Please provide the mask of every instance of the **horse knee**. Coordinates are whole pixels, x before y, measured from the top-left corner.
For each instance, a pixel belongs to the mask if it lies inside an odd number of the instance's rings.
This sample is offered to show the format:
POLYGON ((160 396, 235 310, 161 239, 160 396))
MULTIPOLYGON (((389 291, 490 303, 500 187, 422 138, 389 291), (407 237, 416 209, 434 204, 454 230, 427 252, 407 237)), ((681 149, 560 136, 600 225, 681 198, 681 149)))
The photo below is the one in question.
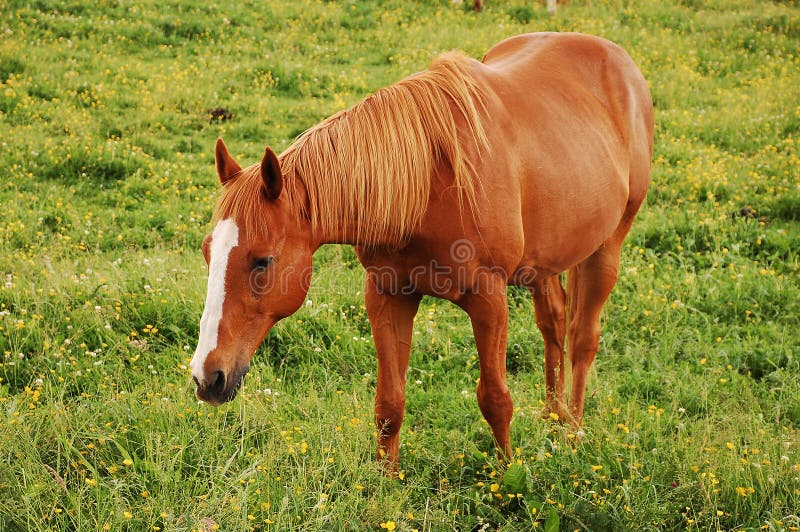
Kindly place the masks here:
POLYGON ((487 387, 479 385, 477 391, 477 397, 480 409, 484 417, 491 426, 500 423, 509 423, 513 412, 513 402, 508 387, 504 385, 492 387, 487 387))
POLYGON ((386 399, 382 400, 376 400, 375 407, 375 422, 378 430, 383 437, 390 437, 395 435, 399 432, 404 417, 405 403, 405 399, 386 399))

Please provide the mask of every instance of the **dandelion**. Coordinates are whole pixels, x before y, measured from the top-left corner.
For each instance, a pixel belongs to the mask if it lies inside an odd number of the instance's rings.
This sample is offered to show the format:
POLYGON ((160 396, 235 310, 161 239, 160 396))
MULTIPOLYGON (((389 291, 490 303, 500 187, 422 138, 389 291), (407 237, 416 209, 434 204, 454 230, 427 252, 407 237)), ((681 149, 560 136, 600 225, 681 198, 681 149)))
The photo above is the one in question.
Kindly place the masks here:
POLYGON ((380 527, 387 530, 391 531, 396 529, 396 523, 393 521, 386 521, 388 522, 384 522, 380 523, 380 527))

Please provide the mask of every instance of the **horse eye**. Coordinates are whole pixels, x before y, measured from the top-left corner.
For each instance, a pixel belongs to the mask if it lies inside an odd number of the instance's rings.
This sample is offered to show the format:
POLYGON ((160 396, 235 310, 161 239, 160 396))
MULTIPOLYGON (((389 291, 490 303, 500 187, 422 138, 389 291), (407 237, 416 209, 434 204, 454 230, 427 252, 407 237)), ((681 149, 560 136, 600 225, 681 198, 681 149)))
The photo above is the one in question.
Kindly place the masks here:
POLYGON ((274 261, 274 257, 266 257, 262 258, 258 258, 254 260, 252 266, 252 270, 263 269, 267 269, 272 263, 274 261))

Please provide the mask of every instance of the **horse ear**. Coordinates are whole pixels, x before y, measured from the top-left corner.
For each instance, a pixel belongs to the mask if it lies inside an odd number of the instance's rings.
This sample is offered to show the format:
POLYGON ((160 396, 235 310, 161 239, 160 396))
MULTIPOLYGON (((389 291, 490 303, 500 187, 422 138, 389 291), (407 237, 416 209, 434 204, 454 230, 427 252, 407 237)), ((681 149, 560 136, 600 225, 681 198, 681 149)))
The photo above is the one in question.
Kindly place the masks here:
POLYGON ((222 185, 227 183, 241 171, 241 168, 230 155, 222 139, 218 138, 215 149, 215 154, 216 166, 219 178, 222 185))
POLYGON ((260 169, 263 182, 263 192, 266 198, 270 200, 274 200, 278 198, 281 192, 283 179, 280 164, 274 152, 267 146, 264 156, 262 160, 260 169))

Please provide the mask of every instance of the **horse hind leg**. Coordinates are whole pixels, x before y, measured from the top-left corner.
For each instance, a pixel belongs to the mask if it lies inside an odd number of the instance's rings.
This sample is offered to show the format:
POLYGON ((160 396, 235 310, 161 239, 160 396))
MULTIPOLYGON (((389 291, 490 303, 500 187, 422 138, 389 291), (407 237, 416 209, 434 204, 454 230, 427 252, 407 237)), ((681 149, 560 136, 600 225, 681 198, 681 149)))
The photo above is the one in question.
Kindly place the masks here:
POLYGON ((570 399, 570 407, 571 421, 574 427, 580 426, 583 417, 586 381, 589 370, 595 358, 598 349, 601 329, 600 320, 602 309, 617 281, 622 243, 630 227, 632 216, 626 218, 609 240, 589 257, 569 270, 567 281, 567 302, 569 318, 568 335, 568 348, 572 369, 572 381, 570 399))
POLYGON ((536 322, 544 341, 544 357, 546 394, 545 405, 542 412, 542 419, 548 419, 567 420, 569 415, 564 396, 564 347, 566 332, 566 321, 565 306, 566 296, 558 275, 538 280, 529 289, 534 302, 536 322))
POLYGON ((646 195, 650 179, 650 162, 652 155, 652 106, 642 126, 634 129, 638 131, 637 135, 647 143, 643 146, 633 147, 630 174, 630 187, 628 201, 620 223, 610 238, 596 252, 568 271, 567 286, 567 307, 569 316, 568 335, 568 347, 572 368, 572 384, 570 403, 573 426, 579 427, 583 417, 586 381, 587 375, 599 347, 601 310, 618 280, 620 257, 623 242, 646 195))

